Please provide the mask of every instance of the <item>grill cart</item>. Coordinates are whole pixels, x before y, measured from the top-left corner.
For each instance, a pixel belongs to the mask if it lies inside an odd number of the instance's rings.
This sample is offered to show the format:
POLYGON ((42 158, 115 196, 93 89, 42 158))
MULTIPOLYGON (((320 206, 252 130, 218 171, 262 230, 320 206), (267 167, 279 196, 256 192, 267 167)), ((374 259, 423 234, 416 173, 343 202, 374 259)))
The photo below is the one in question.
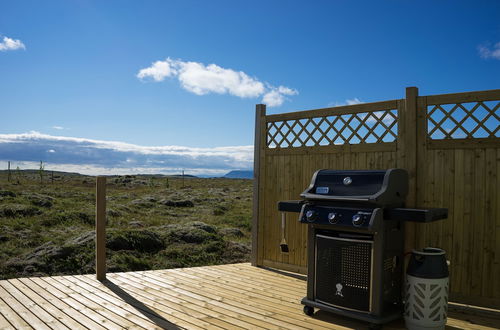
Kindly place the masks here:
POLYGON ((404 221, 428 222, 447 218, 447 209, 440 208, 426 209, 415 209, 403 208, 408 191, 408 174, 404 169, 372 170, 319 170, 314 173, 310 186, 301 194, 302 201, 283 201, 278 203, 279 211, 300 212, 299 221, 308 225, 308 269, 307 296, 302 299, 305 314, 310 315, 314 314, 314 308, 358 319, 377 325, 389 322, 402 316, 401 294, 403 274, 404 221))

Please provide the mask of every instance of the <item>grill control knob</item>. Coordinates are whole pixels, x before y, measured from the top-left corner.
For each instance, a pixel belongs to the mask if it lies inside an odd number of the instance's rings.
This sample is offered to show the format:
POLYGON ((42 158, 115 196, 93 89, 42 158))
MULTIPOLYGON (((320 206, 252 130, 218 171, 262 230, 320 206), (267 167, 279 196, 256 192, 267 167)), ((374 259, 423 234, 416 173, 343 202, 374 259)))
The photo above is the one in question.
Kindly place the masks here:
POLYGON ((316 220, 316 212, 312 210, 308 210, 305 215, 307 220, 307 221, 312 222, 316 220))
POLYGON ((327 217, 328 217, 328 219, 329 223, 334 224, 338 222, 339 218, 337 214, 338 213, 332 212, 330 213, 329 213, 327 217))
POLYGON ((353 225, 358 226, 362 225, 364 221, 363 217, 359 214, 355 214, 352 218, 352 221, 353 225))

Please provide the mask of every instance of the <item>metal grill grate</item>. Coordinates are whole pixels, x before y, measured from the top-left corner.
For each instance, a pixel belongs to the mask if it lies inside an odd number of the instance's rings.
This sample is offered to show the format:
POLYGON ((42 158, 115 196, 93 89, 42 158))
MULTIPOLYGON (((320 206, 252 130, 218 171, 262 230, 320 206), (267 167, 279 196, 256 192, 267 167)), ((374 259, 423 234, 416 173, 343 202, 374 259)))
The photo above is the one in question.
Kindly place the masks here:
POLYGON ((360 311, 370 312, 371 269, 372 259, 372 241, 368 241, 335 237, 322 235, 317 235, 316 244, 316 265, 315 296, 316 300, 333 305, 360 311))

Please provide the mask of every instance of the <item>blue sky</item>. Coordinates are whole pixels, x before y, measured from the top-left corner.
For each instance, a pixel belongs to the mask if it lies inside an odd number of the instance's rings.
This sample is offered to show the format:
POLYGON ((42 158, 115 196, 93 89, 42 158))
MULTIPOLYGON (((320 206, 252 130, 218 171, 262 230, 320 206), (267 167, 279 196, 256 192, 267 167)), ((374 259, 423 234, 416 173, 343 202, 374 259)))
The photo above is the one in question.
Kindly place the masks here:
POLYGON ((352 102, 370 102, 404 97, 404 87, 418 86, 422 95, 500 88, 500 1, 171 1, 8 1, 0 1, 0 168, 6 160, 17 161, 24 166, 43 159, 50 166, 60 169, 70 165, 86 173, 137 172, 175 172, 184 167, 198 174, 221 173, 230 169, 251 168, 255 104, 266 101, 269 114, 324 107, 352 102), (105 155, 117 155, 114 163, 101 161, 105 155), (150 158, 152 147, 159 156, 150 158))

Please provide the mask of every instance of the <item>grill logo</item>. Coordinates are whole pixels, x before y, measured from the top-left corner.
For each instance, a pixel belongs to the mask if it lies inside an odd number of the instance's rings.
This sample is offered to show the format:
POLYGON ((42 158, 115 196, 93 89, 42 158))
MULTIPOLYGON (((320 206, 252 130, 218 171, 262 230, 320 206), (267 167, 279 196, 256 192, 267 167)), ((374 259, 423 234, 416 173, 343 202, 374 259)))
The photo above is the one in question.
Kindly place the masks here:
POLYGON ((328 194, 329 190, 329 187, 316 187, 316 194, 328 194))
POLYGON ((337 291, 336 291, 335 295, 338 296, 336 295, 343 297, 344 297, 342 293, 342 291, 343 287, 341 283, 337 283, 336 286, 337 291))

